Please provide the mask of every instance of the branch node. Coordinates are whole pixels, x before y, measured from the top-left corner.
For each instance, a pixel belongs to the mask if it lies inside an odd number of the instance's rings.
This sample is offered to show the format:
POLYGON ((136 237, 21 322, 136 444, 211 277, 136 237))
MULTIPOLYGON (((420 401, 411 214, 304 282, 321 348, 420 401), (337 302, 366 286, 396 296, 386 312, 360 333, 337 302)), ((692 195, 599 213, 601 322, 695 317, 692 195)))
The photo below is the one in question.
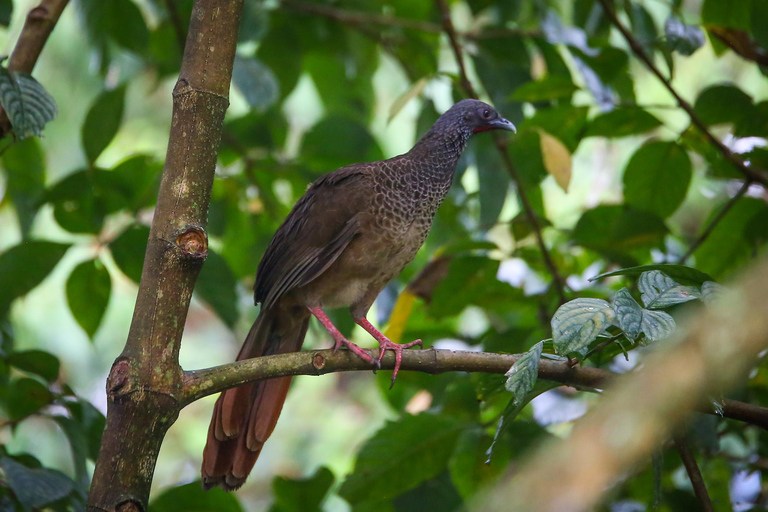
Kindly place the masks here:
POLYGON ((123 357, 121 357, 116 360, 111 369, 107 381, 107 395, 112 399, 129 391, 130 376, 131 372, 131 366, 129 360, 123 357))
POLYGON ((41 5, 34 8, 28 13, 27 19, 30 21, 45 21, 49 19, 50 13, 47 8, 41 5))
POLYGON ((312 361, 313 367, 318 370, 320 370, 324 368, 326 363, 326 359, 321 353, 317 353, 313 356, 312 361))
POLYGON ((144 508, 138 503, 132 500, 128 500, 117 505, 116 512, 144 512, 144 508))
POLYGON ((201 227, 197 226, 189 226, 178 234, 175 240, 176 245, 186 257, 193 259, 205 259, 207 255, 208 244, 206 231, 201 227))

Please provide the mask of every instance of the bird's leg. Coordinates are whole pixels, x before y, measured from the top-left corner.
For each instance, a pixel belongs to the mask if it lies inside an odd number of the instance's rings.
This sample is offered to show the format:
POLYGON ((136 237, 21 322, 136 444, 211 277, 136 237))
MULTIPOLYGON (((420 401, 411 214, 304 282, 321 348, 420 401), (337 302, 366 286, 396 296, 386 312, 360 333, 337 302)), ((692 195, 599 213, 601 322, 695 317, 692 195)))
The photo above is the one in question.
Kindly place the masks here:
POLYGON ((380 369, 382 359, 387 349, 395 351, 395 364, 392 376, 392 382, 390 389, 394 384, 402 359, 402 355, 403 349, 409 348, 418 345, 423 348, 423 342, 419 339, 409 343, 404 344, 400 344, 393 342, 377 329, 364 317, 354 319, 356 323, 362 327, 378 341, 379 345, 379 355, 376 364, 380 369))
POLYGON ((357 345, 347 340, 341 332, 336 327, 320 307, 307 307, 311 314, 315 316, 329 333, 335 341, 334 352, 336 352, 343 345, 362 359, 373 364, 375 360, 357 345))

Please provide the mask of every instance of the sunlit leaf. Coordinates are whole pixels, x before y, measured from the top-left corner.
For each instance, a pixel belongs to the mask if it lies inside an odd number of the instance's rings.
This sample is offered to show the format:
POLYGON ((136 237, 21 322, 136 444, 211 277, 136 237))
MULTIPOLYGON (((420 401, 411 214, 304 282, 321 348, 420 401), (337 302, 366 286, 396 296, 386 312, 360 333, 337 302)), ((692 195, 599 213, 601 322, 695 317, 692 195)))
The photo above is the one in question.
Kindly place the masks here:
POLYGON ((190 483, 165 490, 154 499, 149 506, 149 512, 244 512, 237 499, 236 493, 228 493, 218 487, 208 491, 204 490, 200 480, 190 483))
POLYGON ((591 342, 612 323, 616 315, 615 311, 607 301, 601 299, 587 298, 578 298, 565 303, 559 307, 551 321, 553 336, 553 341, 557 353, 565 355, 572 353, 585 353, 586 349, 591 342))
POLYGON ((677 283, 669 277, 657 270, 642 273, 638 282, 638 287, 641 293, 641 299, 646 308, 651 309, 662 309, 674 305, 690 301, 699 298, 701 294, 697 288, 693 286, 684 286, 677 283))
POLYGON ((397 98, 395 99, 390 108, 387 120, 387 123, 391 122, 394 117, 400 112, 405 105, 413 99, 419 96, 429 82, 429 78, 425 77, 416 82, 407 90, 397 98))
POLYGON ((562 190, 567 193, 571 177, 571 156, 564 144, 556 138, 542 130, 539 130, 542 158, 546 169, 553 177, 562 190))
POLYGON ((29 136, 40 135, 46 124, 54 119, 58 112, 56 103, 54 99, 37 80, 27 73, 10 71, 0 66, 0 103, 6 112, 17 137, 23 139, 29 136))
POLYGON ((511 96, 514 101, 535 102, 565 98, 570 97, 578 88, 569 77, 561 75, 547 75, 542 79, 524 84, 517 88, 511 96))

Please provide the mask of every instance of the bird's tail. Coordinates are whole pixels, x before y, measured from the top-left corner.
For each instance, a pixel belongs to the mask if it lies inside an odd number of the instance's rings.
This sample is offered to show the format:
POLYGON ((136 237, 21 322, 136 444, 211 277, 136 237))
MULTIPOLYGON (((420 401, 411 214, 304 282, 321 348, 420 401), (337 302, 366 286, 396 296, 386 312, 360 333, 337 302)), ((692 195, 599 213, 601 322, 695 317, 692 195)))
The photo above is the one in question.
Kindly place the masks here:
MULTIPOLYGON (((205 488, 209 489, 218 485, 227 490, 235 490, 243 484, 254 465, 265 441, 269 438, 277 422, 291 382, 291 377, 281 377, 243 385, 223 392, 216 402, 203 455, 202 470, 202 480, 205 488)), ((278 314, 274 309, 261 312, 251 329, 236 359, 241 360, 266 355, 297 351, 301 348, 308 326, 309 314, 297 315, 278 314)))

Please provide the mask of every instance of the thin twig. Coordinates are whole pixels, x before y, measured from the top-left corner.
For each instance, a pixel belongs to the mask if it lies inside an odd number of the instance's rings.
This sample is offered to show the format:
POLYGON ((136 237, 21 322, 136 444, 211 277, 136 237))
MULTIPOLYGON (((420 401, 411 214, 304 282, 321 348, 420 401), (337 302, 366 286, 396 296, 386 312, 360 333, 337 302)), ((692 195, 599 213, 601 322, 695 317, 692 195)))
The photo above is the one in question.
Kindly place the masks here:
POLYGON ((599 0, 607 16, 623 36, 632 51, 662 83, 677 102, 682 109, 686 111, 692 123, 718 151, 721 155, 746 177, 768 187, 768 176, 764 171, 748 166, 735 155, 718 139, 710 132, 707 126, 694 111, 692 106, 685 100, 680 95, 674 88, 669 79, 664 76, 640 44, 631 33, 621 22, 607 0, 599 0))
POLYGON ((583 361, 587 360, 589 357, 602 350, 606 347, 620 338, 625 333, 620 333, 606 339, 600 343, 592 349, 587 352, 585 356, 581 360, 583 361))
POLYGON ((702 475, 686 436, 677 434, 673 437, 675 446, 681 458, 694 490, 694 492, 700 504, 702 512, 714 512, 713 504, 710 498, 702 475))
POLYGON ((688 250, 678 261, 679 264, 684 264, 711 234, 719 223, 732 208, 736 203, 740 199, 745 195, 753 181, 747 179, 733 197, 728 200, 702 233, 691 245, 688 250))
MULTIPOLYGON (((8 62, 7 70, 31 73, 46 43, 62 12, 70 0, 41 0, 39 4, 28 12, 23 28, 8 62)), ((0 138, 8 134, 12 129, 10 122, 4 110, 0 106, 0 138)))
MULTIPOLYGON (((501 156, 507 170, 516 187, 520 201, 528 221, 532 227, 545 264, 552 277, 555 290, 561 304, 567 301, 565 293, 565 283, 556 266, 543 239, 542 230, 519 175, 508 153, 505 140, 499 136, 494 136, 494 142, 501 156)), ((479 97, 467 74, 463 58, 463 50, 457 33, 450 17, 450 8, 445 0, 436 0, 436 4, 441 13, 443 27, 447 35, 459 68, 460 83, 466 95, 475 99, 479 97)))

